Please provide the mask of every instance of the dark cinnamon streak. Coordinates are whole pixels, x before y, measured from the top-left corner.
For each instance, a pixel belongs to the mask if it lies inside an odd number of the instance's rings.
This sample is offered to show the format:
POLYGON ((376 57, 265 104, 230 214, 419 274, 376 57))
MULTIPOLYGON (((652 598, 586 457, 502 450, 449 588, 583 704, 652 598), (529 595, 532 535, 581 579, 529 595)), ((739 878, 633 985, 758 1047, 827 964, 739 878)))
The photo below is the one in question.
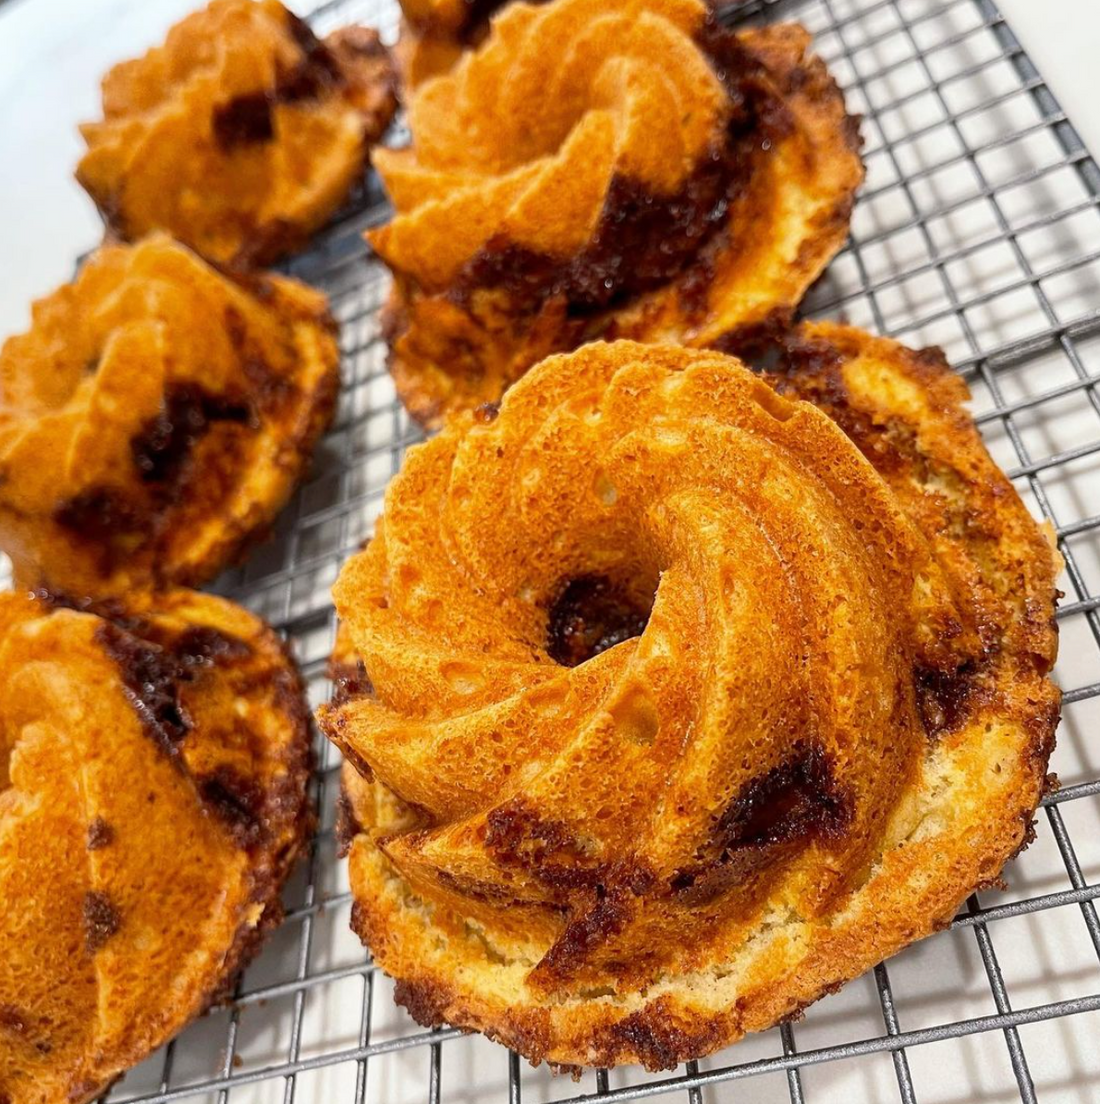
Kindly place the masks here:
MULTIPOLYGON (((490 19, 508 0, 464 0, 465 12, 457 36, 459 42, 466 46, 476 45, 486 34, 490 19)), ((535 2, 545 2, 545 0, 535 0, 535 2)))
POLYGON ((342 705, 356 698, 373 695, 373 687, 362 658, 353 663, 330 663, 329 676, 334 685, 330 703, 335 707, 342 705))
POLYGON ((267 91, 261 90, 239 95, 216 107, 211 115, 211 127, 216 142, 221 149, 228 152, 241 146, 261 143, 271 140, 275 134, 271 112, 273 104, 271 95, 267 91))
POLYGON ((134 464, 143 482, 170 485, 179 481, 184 466, 194 447, 215 422, 229 422, 256 427, 256 414, 251 404, 243 398, 213 395, 197 384, 175 384, 165 391, 161 409, 129 443, 134 464))
POLYGON ((93 954, 104 946, 109 939, 119 931, 122 920, 118 911, 106 894, 96 891, 88 891, 84 898, 83 913, 85 936, 85 948, 89 954, 93 954))
MULTIPOLYGON (((182 687, 198 678, 202 669, 242 662, 253 654, 248 643, 207 626, 193 626, 176 635, 166 632, 153 623, 131 618, 106 621, 97 631, 97 639, 118 666, 128 698, 146 734, 181 770, 180 749, 193 724, 181 697, 182 687)), ((205 806, 227 826, 236 844, 249 849, 261 841, 268 801, 262 787, 227 764, 219 764, 212 772, 195 778, 196 789, 205 806)), ((114 837, 109 827, 94 823, 89 829, 89 849, 93 849, 93 827, 96 846, 106 846, 114 837)), ((100 607, 96 612, 107 617, 110 612, 100 607)), ((294 698, 287 705, 300 709, 294 698)), ((282 800, 277 793, 272 800, 282 800)))
POLYGON ((92 487, 61 502, 54 511, 53 519, 58 525, 101 549, 98 566, 101 574, 107 575, 112 571, 117 561, 126 554, 122 539, 128 534, 146 535, 151 527, 150 520, 144 515, 138 505, 118 490, 106 487, 92 487))
POLYGON ((302 60, 291 69, 277 73, 274 87, 237 95, 214 109, 211 119, 212 132, 216 142, 223 151, 230 152, 242 146, 266 142, 274 137, 273 109, 280 103, 292 103, 316 98, 345 82, 345 77, 334 55, 313 33, 305 22, 288 12, 288 29, 303 52, 302 60))
POLYGON ((354 839, 363 832, 363 828, 356 815, 352 801, 345 787, 342 784, 337 797, 335 825, 334 829, 338 857, 345 858, 349 853, 354 839))
POLYGON ((501 865, 522 869, 549 887, 559 890, 594 887, 608 875, 606 869, 596 864, 582 850, 578 841, 567 825, 543 818, 519 798, 513 798, 487 813, 485 848, 501 865))
POLYGON ((908 466, 920 469, 926 464, 912 430, 900 421, 883 425, 853 404, 843 378, 844 358, 839 350, 824 340, 803 337, 790 325, 789 312, 781 309, 756 322, 732 330, 711 342, 711 347, 739 358, 748 366, 763 373, 771 386, 781 395, 810 401, 829 416, 869 460, 880 474, 888 474, 908 466))
POLYGON ((207 626, 193 626, 177 634, 168 633, 154 623, 135 618, 112 618, 112 611, 98 604, 83 607, 107 619, 97 630, 97 639, 118 667, 129 698, 146 734, 172 759, 178 756, 180 744, 190 730, 192 722, 180 697, 181 686, 194 680, 200 669, 246 659, 253 652, 246 642, 207 626))
POLYGON ((797 746, 784 762, 744 785, 719 816, 709 837, 697 851, 697 862, 676 872, 669 885, 674 894, 687 896, 696 903, 706 903, 734 884, 746 879, 769 860, 767 854, 772 847, 840 837, 852 820, 851 796, 835 778, 831 761, 822 747, 811 743, 797 746))
POLYGON ((739 325, 711 341, 709 346, 716 350, 738 358, 749 368, 762 372, 775 371, 787 366, 792 354, 792 347, 795 340, 793 329, 793 309, 783 306, 772 310, 764 317, 739 325))
POLYGON ((161 514, 179 500, 190 477, 192 456, 197 445, 219 423, 250 429, 258 428, 258 413, 253 403, 243 397, 214 395, 196 384, 179 384, 166 389, 161 408, 130 440, 131 455, 142 491, 106 486, 92 487, 62 502, 53 513, 55 523, 102 549, 99 570, 108 575, 137 545, 151 538, 161 514))
MULTIPOLYGON (((420 34, 426 37, 443 40, 453 40, 466 47, 476 46, 483 40, 488 32, 490 19, 508 0, 463 0, 464 11, 457 27, 447 27, 431 16, 416 20, 411 20, 420 34)), ((542 4, 548 0, 528 0, 532 4, 542 4)))
POLYGON ((572 258, 559 258, 514 245, 503 238, 492 238, 467 264, 448 293, 462 303, 479 287, 505 290, 518 308, 536 312, 547 300, 560 297, 568 303, 568 314, 576 317, 611 308, 674 279, 690 266, 703 267, 685 291, 697 298, 711 280, 706 248, 726 230, 731 207, 751 179, 757 160, 792 130, 793 122, 788 108, 769 86, 763 63, 732 34, 708 19, 698 42, 728 92, 730 117, 721 139, 708 150, 680 189, 665 196, 626 176, 617 176, 611 181, 601 216, 590 243, 572 258))
POLYGON ((956 730, 967 716, 972 699, 978 689, 976 663, 970 662, 954 670, 946 671, 927 668, 917 668, 914 672, 918 708, 926 733, 932 737, 956 730))
POLYGON ((97 816, 88 824, 86 840, 86 850, 95 851, 108 847, 114 842, 115 832, 111 825, 101 816, 97 816))
POLYGON ((645 865, 636 861, 596 862, 586 855, 566 825, 543 819, 515 798, 487 814, 486 849, 504 866, 519 867, 553 891, 558 900, 571 901, 569 922, 539 963, 531 980, 553 989, 631 922, 640 898, 671 895, 682 904, 703 906, 734 886, 747 882, 775 858, 774 847, 801 847, 814 840, 837 838, 847 830, 852 814, 852 796, 836 781, 831 760, 819 745, 808 743, 796 745, 787 760, 744 785, 717 819, 710 834, 697 851, 697 862, 663 883, 645 865))
POLYGON ((303 59, 296 68, 276 79, 276 93, 283 102, 293 102, 316 97, 331 88, 345 84, 345 76, 332 50, 314 34, 308 23, 288 11, 287 16, 288 29, 303 52, 303 59))
POLYGON ((799 748, 783 763, 744 786, 720 817, 714 833, 714 841, 723 849, 742 847, 762 847, 807 836, 835 837, 841 834, 849 822, 851 813, 848 795, 834 779, 832 765, 825 751, 815 743, 799 748))
POLYGON ((772 375, 773 387, 786 376, 808 374, 819 376, 835 389, 832 398, 846 400, 846 392, 837 373, 843 362, 843 357, 837 349, 823 341, 802 337, 792 322, 792 310, 788 307, 778 307, 761 319, 735 327, 710 342, 710 347, 739 359, 749 367, 772 375))
MULTIPOLYGON (((155 623, 134 618, 109 620, 97 630, 97 638, 118 667, 128 698, 146 734, 180 770, 188 771, 181 755, 182 745, 194 723, 183 700, 186 687, 201 678, 208 668, 226 669, 246 663, 254 654, 252 647, 245 641, 208 626, 192 626, 181 632, 168 632, 155 623)), ((254 849, 265 841, 269 825, 297 800, 298 779, 289 774, 284 781, 273 781, 267 789, 258 781, 223 762, 205 774, 194 776, 195 789, 205 808, 226 826, 235 844, 242 849, 254 849)), ((273 680, 281 710, 305 727, 298 681, 277 673, 273 680)), ((112 612, 92 602, 92 611, 106 617, 112 612)))
POLYGON ((156 644, 143 640, 111 623, 106 623, 97 630, 97 639, 118 667, 130 702, 139 719, 145 734, 170 758, 175 759, 179 753, 179 746, 190 730, 191 721, 179 698, 179 684, 187 675, 179 658, 156 644))
POLYGON ((199 794, 206 806, 225 823, 237 845, 246 849, 254 846, 259 842, 263 832, 263 818, 265 810, 265 794, 257 784, 223 763, 210 774, 196 779, 199 794))
POLYGON ((245 641, 208 626, 192 626, 173 637, 157 633, 154 626, 151 633, 146 629, 147 635, 160 638, 163 646, 170 648, 179 659, 184 668, 189 670, 200 667, 208 667, 245 659, 253 654, 251 646, 245 641))
POLYGON ((597 887, 597 896, 593 905, 567 924, 563 932, 539 962, 532 980, 551 984, 568 976, 577 965, 584 962, 595 949, 623 930, 634 913, 631 893, 626 887, 618 886, 609 892, 602 887, 597 887))

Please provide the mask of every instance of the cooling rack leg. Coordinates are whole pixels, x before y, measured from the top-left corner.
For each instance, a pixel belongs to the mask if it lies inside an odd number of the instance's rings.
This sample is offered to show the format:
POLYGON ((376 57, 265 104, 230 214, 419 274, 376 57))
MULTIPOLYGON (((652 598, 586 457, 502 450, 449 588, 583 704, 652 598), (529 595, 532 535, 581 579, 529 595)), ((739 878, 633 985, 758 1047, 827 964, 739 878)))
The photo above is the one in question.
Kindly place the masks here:
MULTIPOLYGON (((885 1025, 889 1035, 894 1036, 901 1033, 886 965, 880 963, 874 970, 874 975, 885 1025)), ((903 1104, 917 1104, 906 1053, 903 1048, 892 1053, 892 1058, 899 1087, 899 1091, 903 1104)))
MULTIPOLYGON (((688 1104, 702 1104, 702 1098, 701 1089, 697 1086, 692 1086, 687 1091, 688 1104)), ((690 1060, 685 1065, 686 1074, 690 1077, 697 1076, 699 1071, 698 1061, 694 1060, 690 1060)))
MULTIPOLYGON (((224 1060, 222 1067, 222 1076, 227 1079, 232 1071, 235 1054, 240 1017, 239 1007, 234 1006, 230 1013, 226 1039, 224 1060)), ((229 1095, 228 1090, 223 1089, 219 1091, 216 1104, 228 1104, 229 1095)))
MULTIPOLYGON (((441 1079, 442 1051, 440 1043, 433 1042, 430 1049, 429 1084, 428 1099, 430 1104, 439 1104, 441 1092, 441 1079)), ((439 1030, 433 1029, 433 1033, 439 1030)))
MULTIPOLYGON (((1047 805, 1046 812, 1055 839, 1074 890, 1082 890, 1086 888, 1086 883, 1073 845, 1058 805, 1047 805)), ((1100 929, 1094 900, 1082 900, 1080 906, 1095 951, 1100 959, 1100 929)))
MULTIPOLYGON (((804 1099, 799 1068, 795 1066, 788 1069, 786 1073, 791 1104, 804 1104, 804 1099)), ((797 1049, 793 1029, 790 1023, 785 1023, 780 1026, 783 1054, 788 1057, 797 1054, 797 1049)))
MULTIPOLYGON (((364 978, 364 989, 358 1045, 361 1049, 369 1046, 371 1033, 371 1021, 374 987, 374 972, 370 971, 364 978)), ((357 1063, 355 1098, 355 1104, 364 1104, 366 1096, 368 1071, 368 1059, 364 1058, 357 1063)))
MULTIPOLYGON (((1007 992, 986 923, 980 922, 973 925, 980 952, 998 1013, 1003 1015, 1012 1011, 1007 992)), ((1005 1026, 1004 1033, 1012 1066, 1022 1100, 1025 1104, 1037 1104, 1034 1086, 1016 1026, 1005 1026)), ((968 898, 968 910, 972 912, 980 906, 975 895, 968 898)))

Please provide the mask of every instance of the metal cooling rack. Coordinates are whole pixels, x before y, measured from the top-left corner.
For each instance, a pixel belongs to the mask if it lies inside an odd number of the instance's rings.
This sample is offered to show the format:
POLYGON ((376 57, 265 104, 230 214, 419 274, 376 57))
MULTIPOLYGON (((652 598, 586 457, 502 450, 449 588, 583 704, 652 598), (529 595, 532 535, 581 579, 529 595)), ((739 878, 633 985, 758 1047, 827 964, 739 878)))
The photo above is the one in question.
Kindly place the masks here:
MULTIPOLYGON (((287 893, 288 921, 243 979, 234 1005, 210 1014, 118 1084, 110 1101, 295 1102, 617 1102, 658 1096, 687 1101, 1015 1101, 1100 1102, 1100 741, 1100 498, 1100 170, 991 0, 752 0, 738 9, 738 19, 801 19, 864 121, 868 178, 855 212, 852 239, 806 301, 808 315, 841 317, 916 345, 940 343, 973 386, 975 411, 991 448, 1033 510, 1054 525, 1066 563, 1059 677, 1067 695, 1055 761, 1063 787, 1044 801, 1033 846, 1006 871, 1007 888, 975 895, 950 927, 812 1007, 805 1018, 669 1074, 650 1076, 635 1068, 586 1074, 578 1084, 536 1069, 479 1036, 421 1029, 392 1002, 390 982, 376 971, 348 927, 350 902, 332 831, 339 757, 319 739, 316 785, 324 823, 306 864, 287 893)), ((290 270, 327 291, 343 328, 344 384, 337 420, 275 538, 217 587, 269 619, 292 640, 316 703, 328 696, 324 667, 335 629, 328 591, 342 562, 371 530, 386 483, 419 433, 395 401, 376 315, 389 283, 382 267, 366 255, 359 233, 387 216, 378 185, 369 182, 355 203, 290 270)), ((353 20, 379 25, 393 40, 396 6, 386 0, 330 0, 310 16, 320 32, 353 20)))

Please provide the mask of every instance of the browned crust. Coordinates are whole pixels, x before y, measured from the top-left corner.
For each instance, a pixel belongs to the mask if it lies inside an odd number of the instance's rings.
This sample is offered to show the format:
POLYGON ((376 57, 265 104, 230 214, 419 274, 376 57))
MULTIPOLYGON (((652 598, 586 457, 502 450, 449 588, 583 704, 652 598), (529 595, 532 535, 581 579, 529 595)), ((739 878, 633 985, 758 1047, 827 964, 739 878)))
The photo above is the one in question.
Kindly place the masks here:
POLYGON ((231 1000, 242 973, 258 954, 268 936, 282 924, 285 912, 281 897, 282 888, 316 833, 318 813, 310 788, 315 762, 305 684, 289 647, 271 628, 263 624, 261 640, 275 669, 271 679, 278 702, 292 735, 288 741, 284 775, 279 784, 282 797, 277 806, 284 831, 269 825, 270 838, 285 837, 277 851, 257 863, 250 899, 264 907, 259 925, 242 924, 224 963, 222 978, 211 988, 196 1017, 211 1007, 231 1000), (288 825, 292 829, 288 838, 285 830, 288 825))
POLYGON ((388 838, 387 820, 403 813, 376 811, 396 799, 379 782, 359 780, 346 768, 347 799, 363 830, 350 842, 353 926, 382 968, 398 976, 397 999, 425 1026, 447 1023, 479 1030, 537 1062, 602 1067, 631 1062, 665 1070, 800 1014, 805 1007, 912 942, 947 927, 966 895, 997 880, 1005 863, 1033 839, 1033 814, 1048 783, 1047 766, 1059 717, 1059 692, 1048 677, 1058 645, 1054 611, 1057 557, 988 453, 965 408, 966 387, 937 350, 912 351, 846 327, 812 323, 790 334, 773 327, 792 351, 773 381, 781 392, 809 399, 832 416, 879 471, 911 518, 933 543, 956 526, 968 535, 956 548, 941 540, 935 554, 949 559, 958 578, 980 590, 979 558, 992 557, 983 569, 995 580, 1011 579, 1023 613, 1008 625, 978 622, 989 655, 960 723, 931 738, 926 756, 950 814, 944 833, 918 831, 890 846, 839 914, 772 935, 756 954, 762 961, 732 990, 702 971, 697 981, 668 979, 634 1002, 559 990, 548 1000, 532 988, 496 978, 492 985, 478 986, 476 976, 505 970, 475 939, 461 937, 462 910, 423 905, 379 848, 388 838), (959 481, 961 499, 933 495, 928 489, 946 477, 959 481), (717 1003, 691 986, 698 984, 730 996, 717 1003), (903 389, 896 393, 875 374, 882 366, 903 389), (909 385, 921 396, 919 408, 906 408, 909 385), (1000 781, 986 781, 991 756, 1000 781), (989 748, 996 728, 999 751, 989 748))
MULTIPOLYGON (((1040 795, 1033 793, 1023 797, 1018 830, 1001 841, 1001 857, 983 860, 984 876, 971 871, 910 904, 911 911, 890 906, 876 921, 877 928, 867 940, 847 933, 825 936, 812 955, 786 977, 761 990, 744 993, 726 1012, 702 1014, 672 997, 662 996, 625 1016, 590 1014, 583 1017, 581 1029, 570 1032, 554 1022, 546 1008, 505 1006, 456 991, 450 983, 427 969, 417 975, 401 977, 394 998, 424 1027, 448 1024, 478 1031, 523 1055, 534 1064, 545 1061, 559 1065, 602 1068, 638 1063, 651 1071, 670 1069, 739 1041, 743 1036, 800 1017, 806 1008, 909 944, 946 928, 963 900, 986 880, 996 877, 1006 860, 1027 844, 1024 828, 1040 795)), ((400 917, 386 918, 366 900, 376 887, 365 879, 352 888, 357 895, 351 925, 367 947, 375 950, 406 935, 400 917)), ((364 836, 359 846, 369 846, 364 836)))
MULTIPOLYGON (((219 544, 211 548, 205 559, 181 569, 178 575, 157 578, 159 584, 197 586, 210 580, 226 567, 240 562, 252 548, 268 539, 272 524, 296 490, 311 464, 316 446, 331 425, 335 414, 341 383, 338 353, 312 391, 304 399, 302 412, 292 432, 284 438, 279 467, 283 477, 280 492, 265 503, 253 518, 226 526, 219 544)), ((336 324, 328 312, 317 323, 324 329, 334 333, 336 324)))
MULTIPOLYGON (((184 1030, 188 1024, 215 1006, 231 1001, 242 973, 261 950, 269 935, 282 925, 285 914, 280 892, 317 831, 317 810, 310 789, 314 760, 311 742, 310 719, 304 683, 288 646, 271 628, 257 619, 258 631, 251 644, 271 667, 267 679, 274 690, 274 698, 290 731, 282 767, 286 770, 278 785, 282 797, 276 804, 275 821, 267 825, 267 839, 280 842, 274 851, 263 850, 254 855, 249 901, 263 909, 258 925, 243 919, 223 962, 220 976, 212 980, 206 994, 187 1012, 180 1010, 175 1023, 112 1064, 123 1072, 184 1030)), ((74 1096, 77 1086, 70 1090, 69 1099, 75 1104, 85 1104, 103 1093, 117 1077, 113 1075, 109 1079, 85 1091, 85 1096, 74 1096)), ((261 691, 265 679, 261 675, 253 684, 261 691)), ((225 601, 204 596, 202 600, 225 601)))
MULTIPOLYGON (((374 28, 351 25, 337 29, 324 39, 324 45, 331 50, 352 91, 362 122, 360 153, 351 178, 353 182, 361 177, 367 165, 370 150, 389 128, 398 107, 398 77, 396 64, 374 28)), ((254 225, 233 259, 233 265, 244 269, 265 267, 304 248, 313 234, 323 227, 347 198, 346 193, 337 203, 317 211, 306 221, 295 223, 282 219, 254 225)), ((111 212, 118 213, 117 202, 113 208, 108 204, 104 216, 110 228, 123 233, 108 217, 111 212)))

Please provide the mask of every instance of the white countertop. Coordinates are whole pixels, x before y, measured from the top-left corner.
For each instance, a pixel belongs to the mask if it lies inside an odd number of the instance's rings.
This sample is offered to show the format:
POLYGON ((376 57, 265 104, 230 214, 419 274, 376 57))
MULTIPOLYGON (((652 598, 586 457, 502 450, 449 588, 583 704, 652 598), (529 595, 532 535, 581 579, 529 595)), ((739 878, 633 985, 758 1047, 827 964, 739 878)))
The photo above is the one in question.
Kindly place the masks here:
MULTIPOLYGON (((76 129, 78 121, 97 117, 99 76, 115 61, 138 54, 161 39, 167 26, 198 5, 196 0, 10 0, 0 6, 0 146, 0 255, 5 261, 0 303, 0 338, 27 326, 29 302, 70 277, 74 258, 97 243, 101 227, 95 208, 71 176, 83 147, 76 129)), ((1100 150, 1100 110, 1095 97, 1100 50, 1100 0, 1001 0, 1001 8, 1093 152, 1100 150)))

